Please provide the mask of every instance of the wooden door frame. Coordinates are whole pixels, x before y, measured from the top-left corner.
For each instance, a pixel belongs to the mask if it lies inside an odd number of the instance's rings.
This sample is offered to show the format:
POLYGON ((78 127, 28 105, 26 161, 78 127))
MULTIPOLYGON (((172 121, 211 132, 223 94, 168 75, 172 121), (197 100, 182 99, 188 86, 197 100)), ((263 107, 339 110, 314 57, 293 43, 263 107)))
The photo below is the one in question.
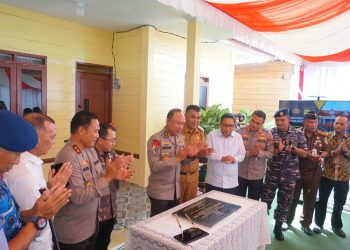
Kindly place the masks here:
POLYGON ((78 70, 77 66, 80 64, 83 65, 93 66, 97 67, 108 68, 113 70, 113 67, 111 66, 102 65, 86 63, 78 62, 76 64, 76 70, 75 89, 75 112, 77 112, 81 110, 77 107, 80 105, 80 94, 81 96, 80 87, 81 87, 80 82, 80 73, 87 73, 99 75, 106 75, 111 76, 110 86, 109 87, 106 91, 110 90, 110 95, 109 93, 108 97, 110 101, 110 105, 108 108, 107 116, 109 121, 112 122, 112 106, 113 86, 113 74, 111 73, 105 73, 91 72, 83 70, 78 70))
POLYGON ((1 62, 0 60, 0 67, 3 68, 8 68, 10 71, 9 81, 10 97, 10 107, 7 107, 9 111, 11 111, 15 113, 17 112, 17 108, 16 95, 17 88, 16 83, 16 66, 14 62, 1 62))

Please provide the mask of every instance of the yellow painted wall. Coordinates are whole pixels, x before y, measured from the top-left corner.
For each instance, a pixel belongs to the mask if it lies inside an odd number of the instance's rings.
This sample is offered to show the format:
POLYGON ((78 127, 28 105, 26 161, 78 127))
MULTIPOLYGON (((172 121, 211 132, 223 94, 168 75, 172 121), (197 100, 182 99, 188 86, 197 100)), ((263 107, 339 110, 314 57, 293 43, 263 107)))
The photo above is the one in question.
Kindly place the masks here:
POLYGON ((47 103, 48 115, 55 119, 57 128, 57 134, 56 143, 46 157, 54 157, 59 150, 63 145, 63 141, 69 137, 69 123, 75 111, 75 78, 76 62, 83 62, 106 65, 112 66, 112 57, 110 49, 112 41, 112 33, 97 29, 92 28, 40 14, 2 4, 0 4, 0 49, 47 56, 47 103))
MULTIPOLYGON (((164 126, 167 112, 174 107, 183 108, 186 61, 186 40, 181 38, 157 32, 150 26, 127 33, 118 33, 115 38, 116 72, 121 84, 121 90, 113 89, 112 118, 117 127, 117 149, 140 154, 140 160, 136 160, 133 167, 137 172, 132 181, 142 185, 146 185, 149 172, 146 156, 146 144, 149 137, 164 126)), ((112 33, 18 8, 0 4, 0 49, 47 56, 47 100, 48 115, 55 119, 57 128, 57 136, 56 143, 45 158, 54 157, 63 145, 63 141, 69 137, 69 123, 75 111, 75 80, 76 62, 82 62, 112 66, 113 61, 110 49, 112 42, 112 33)), ((203 45, 201 59, 203 67, 201 74, 209 77, 211 88, 226 86, 225 90, 232 88, 232 80, 227 71, 226 62, 231 62, 231 53, 219 50, 213 45, 203 45)), ((227 97, 232 100, 230 93, 227 97)), ((213 100, 210 96, 209 101, 213 100)))
POLYGON ((290 89, 293 70, 293 65, 286 62, 274 61, 276 62, 271 62, 256 64, 239 65, 235 67, 234 80, 233 103, 232 110, 237 113, 242 108, 247 108, 252 111, 259 109, 263 110, 267 112, 268 119, 271 119, 274 113, 278 108, 279 100, 288 100, 290 95, 290 89))
MULTIPOLYGON (((117 75, 121 83, 121 90, 114 90, 113 119, 116 123, 118 128, 118 149, 133 152, 140 154, 140 160, 136 162, 134 167, 137 171, 133 181, 141 185, 147 185, 149 170, 147 161, 146 148, 147 141, 150 136, 162 129, 165 124, 167 112, 174 107, 183 109, 184 101, 184 91, 186 64, 186 40, 175 36, 158 32, 149 26, 126 33, 116 33, 115 50, 117 66, 117 75)), ((233 61, 231 52, 218 47, 214 44, 202 44, 201 74, 209 77, 211 91, 215 92, 215 88, 220 92, 221 96, 214 95, 208 98, 213 104, 223 100, 227 107, 232 108, 233 78, 233 61)))
POLYGON ((209 78, 209 90, 208 105, 210 106, 216 104, 222 104, 221 108, 227 108, 232 109, 233 91, 234 62, 233 53, 229 49, 215 43, 202 43, 201 50, 201 56, 200 75, 205 76, 209 78))

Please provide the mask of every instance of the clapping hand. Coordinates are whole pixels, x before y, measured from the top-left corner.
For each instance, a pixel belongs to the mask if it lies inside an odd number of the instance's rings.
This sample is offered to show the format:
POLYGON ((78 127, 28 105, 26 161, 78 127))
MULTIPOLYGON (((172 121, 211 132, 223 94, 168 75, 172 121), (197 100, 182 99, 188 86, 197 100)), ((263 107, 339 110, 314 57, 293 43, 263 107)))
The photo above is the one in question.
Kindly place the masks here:
POLYGON ((58 183, 64 186, 66 185, 72 173, 72 166, 70 162, 65 162, 67 163, 64 163, 57 173, 55 173, 55 169, 51 169, 48 173, 48 186, 49 188, 54 186, 58 183))
POLYGON ((120 155, 112 161, 108 166, 107 168, 105 178, 106 176, 107 181, 116 180, 125 180, 133 176, 135 172, 135 171, 128 170, 129 165, 130 166, 134 159, 135 158, 131 155, 123 156, 125 155, 120 155))
POLYGON ((176 162, 180 162, 184 160, 184 158, 185 160, 187 156, 187 152, 186 148, 179 148, 179 149, 176 156, 175 155, 176 162))
POLYGON ((236 161, 235 157, 229 155, 227 156, 223 156, 221 159, 221 161, 228 164, 235 163, 236 161))
POLYGON ((201 143, 196 143, 198 144, 193 144, 187 145, 185 149, 187 153, 187 157, 188 156, 192 157, 197 155, 201 150, 205 149, 206 145, 205 145, 201 143))
POLYGON ((198 157, 204 157, 213 153, 213 149, 208 147, 208 145, 204 145, 204 146, 198 153, 198 157))
POLYGON ((36 201, 32 209, 33 210, 33 214, 36 215, 44 217, 47 219, 51 219, 61 208, 69 202, 69 198, 71 195, 71 190, 67 190, 62 184, 58 183, 57 183, 48 190, 44 191, 42 195, 36 201))

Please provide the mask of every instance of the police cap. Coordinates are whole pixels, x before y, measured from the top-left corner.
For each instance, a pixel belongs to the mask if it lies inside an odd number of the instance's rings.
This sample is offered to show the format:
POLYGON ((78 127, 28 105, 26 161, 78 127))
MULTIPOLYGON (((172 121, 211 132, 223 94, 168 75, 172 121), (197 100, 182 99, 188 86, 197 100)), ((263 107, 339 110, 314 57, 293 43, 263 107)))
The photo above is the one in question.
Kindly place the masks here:
POLYGON ((312 111, 305 113, 304 116, 304 120, 317 120, 318 118, 316 112, 312 111))
POLYGON ((285 116, 289 115, 289 109, 287 108, 283 108, 285 109, 280 109, 275 112, 274 117, 274 118, 279 117, 285 116))
POLYGON ((38 142, 38 137, 36 129, 30 124, 19 116, 11 112, 7 111, 0 111, 0 147, 6 150, 14 152, 24 152, 30 150, 36 146, 38 142))

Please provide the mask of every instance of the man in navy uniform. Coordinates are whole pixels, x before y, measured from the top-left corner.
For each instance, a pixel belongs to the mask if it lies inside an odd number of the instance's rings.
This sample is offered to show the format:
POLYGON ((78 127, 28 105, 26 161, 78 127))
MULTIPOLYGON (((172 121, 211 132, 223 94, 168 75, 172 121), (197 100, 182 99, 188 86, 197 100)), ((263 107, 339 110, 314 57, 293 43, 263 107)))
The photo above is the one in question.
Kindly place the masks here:
POLYGON ((277 206, 274 212, 275 225, 274 230, 275 238, 280 241, 284 240, 284 236, 282 232, 282 225, 285 220, 286 222, 288 210, 292 200, 296 181, 300 178, 299 169, 299 157, 307 157, 307 152, 303 149, 307 148, 306 141, 304 134, 299 130, 290 125, 289 109, 282 109, 277 111, 274 115, 276 127, 272 129, 272 132, 274 144, 274 154, 271 160, 269 160, 262 192, 262 201, 267 203, 269 210, 278 187, 277 200, 277 206))

